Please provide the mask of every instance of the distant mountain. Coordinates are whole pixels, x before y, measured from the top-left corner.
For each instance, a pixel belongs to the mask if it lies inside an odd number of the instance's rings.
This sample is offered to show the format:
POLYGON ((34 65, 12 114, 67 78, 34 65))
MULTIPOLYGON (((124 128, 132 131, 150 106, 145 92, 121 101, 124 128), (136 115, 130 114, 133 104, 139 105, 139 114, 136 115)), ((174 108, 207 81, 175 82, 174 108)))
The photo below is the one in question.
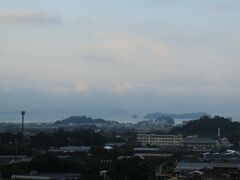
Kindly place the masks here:
POLYGON ((70 124, 68 123, 77 124, 103 124, 107 122, 106 120, 102 119, 93 119, 89 117, 83 116, 73 116, 69 117, 63 120, 57 121, 56 120, 55 124, 70 124))
POLYGON ((166 113, 154 112, 156 113, 150 113, 145 115, 144 118, 145 119, 157 119, 161 117, 167 116, 168 117, 174 118, 189 119, 197 119, 204 116, 208 116, 211 117, 211 115, 205 112, 191 113, 176 114, 166 113))

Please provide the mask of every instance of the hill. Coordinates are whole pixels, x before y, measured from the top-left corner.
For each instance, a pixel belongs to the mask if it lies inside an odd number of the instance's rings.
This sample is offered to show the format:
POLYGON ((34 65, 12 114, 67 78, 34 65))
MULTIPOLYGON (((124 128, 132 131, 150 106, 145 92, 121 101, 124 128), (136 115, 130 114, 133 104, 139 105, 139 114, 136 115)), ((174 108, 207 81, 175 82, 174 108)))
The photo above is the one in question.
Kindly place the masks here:
POLYGON ((56 120, 55 124, 70 124, 68 123, 77 124, 103 124, 107 122, 109 122, 103 119, 94 119, 89 117, 83 116, 72 116, 70 117, 69 117, 63 120, 57 121, 56 120))
POLYGON ((159 118, 163 116, 165 116, 173 118, 191 119, 197 119, 203 116, 211 116, 211 115, 205 112, 191 113, 176 114, 166 113, 156 112, 154 113, 150 113, 145 115, 144 118, 145 119, 155 119, 159 118))
POLYGON ((218 127, 221 128, 221 136, 223 136, 229 138, 233 143, 237 143, 240 139, 240 123, 238 122, 233 122, 229 119, 222 117, 216 116, 212 118, 207 116, 204 116, 200 118, 201 119, 190 121, 181 127, 174 127, 170 132, 170 133, 175 134, 181 134, 185 136, 192 135, 197 135, 201 137, 209 137, 216 138, 217 136, 218 127))

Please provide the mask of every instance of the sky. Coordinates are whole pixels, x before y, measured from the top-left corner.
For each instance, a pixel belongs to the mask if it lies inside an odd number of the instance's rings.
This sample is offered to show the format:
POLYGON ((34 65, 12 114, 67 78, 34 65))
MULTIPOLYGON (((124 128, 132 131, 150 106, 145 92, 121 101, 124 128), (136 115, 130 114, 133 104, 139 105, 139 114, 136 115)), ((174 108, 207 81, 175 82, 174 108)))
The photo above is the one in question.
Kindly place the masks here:
POLYGON ((240 0, 234 0, 95 0, 0 0, 0 113, 8 113, 17 112, 24 109, 32 113, 62 113, 87 114, 96 116, 145 113, 158 111, 172 113, 195 112, 206 112, 233 117, 240 120, 240 83, 239 62, 240 48, 240 0))

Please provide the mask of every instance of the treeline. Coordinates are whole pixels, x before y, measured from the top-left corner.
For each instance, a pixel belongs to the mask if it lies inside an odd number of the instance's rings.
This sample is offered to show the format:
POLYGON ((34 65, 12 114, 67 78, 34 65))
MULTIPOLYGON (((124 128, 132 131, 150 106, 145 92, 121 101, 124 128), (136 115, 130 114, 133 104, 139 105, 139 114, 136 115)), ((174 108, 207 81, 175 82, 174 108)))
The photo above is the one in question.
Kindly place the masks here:
MULTIPOLYGON (((81 173, 81 179, 88 180, 101 180, 104 178, 99 175, 99 171, 108 170, 108 179, 113 179, 120 180, 124 179, 133 180, 145 180, 151 177, 152 179, 154 176, 154 169, 161 161, 158 160, 154 161, 147 160, 143 160, 137 157, 131 158, 126 158, 118 160, 114 157, 111 164, 107 163, 101 163, 100 157, 88 157, 86 158, 82 157, 78 160, 80 161, 59 159, 57 156, 51 153, 47 153, 45 154, 41 154, 33 158, 30 162, 16 163, 14 164, 0 165, 1 176, 9 180, 12 174, 28 174, 33 171, 37 171, 41 173, 81 173)), ((111 155, 114 152, 110 152, 111 155)))
POLYGON ((65 131, 61 129, 60 128, 57 132, 51 133, 40 132, 35 135, 30 137, 30 139, 26 140, 26 141, 25 145, 17 142, 21 142, 21 134, 3 133, 0 134, 0 154, 15 154, 16 144, 18 144, 18 147, 17 147, 20 152, 24 151, 25 153, 24 147, 25 149, 27 148, 31 150, 32 148, 45 150, 51 147, 70 146, 79 146, 83 145, 88 146, 101 146, 105 144, 105 139, 102 135, 91 130, 83 130, 69 131, 65 131))
POLYGON ((69 131, 65 131, 61 129, 54 133, 45 133, 43 132, 39 133, 32 137, 31 142, 31 144, 33 148, 42 149, 47 149, 53 146, 53 147, 68 146, 78 146, 82 145, 89 146, 101 146, 105 144, 105 140, 103 136, 100 134, 90 130, 83 130, 69 131))
POLYGON ((22 137, 21 133, 14 134, 9 132, 4 132, 0 133, 0 144, 12 144, 18 141, 21 141, 22 137))
POLYGON ((47 154, 42 154, 35 157, 29 162, 17 163, 12 164, 0 165, 1 176, 4 178, 10 179, 11 175, 14 174, 27 174, 31 172, 31 171, 35 171, 47 173, 55 173, 59 172, 64 173, 73 173, 81 171, 81 173, 87 174, 87 170, 80 164, 76 162, 72 161, 59 159, 58 157, 53 154, 49 153, 45 153, 47 154))
POLYGON ((207 137, 216 138, 217 136, 218 128, 222 129, 221 130, 221 136, 229 138, 232 143, 237 143, 240 139, 240 123, 238 122, 232 122, 230 119, 218 116, 216 116, 212 118, 208 116, 204 116, 200 118, 201 119, 191 121, 181 127, 175 127, 169 132, 172 134, 182 134, 183 136, 196 135, 200 136, 201 137, 207 137))

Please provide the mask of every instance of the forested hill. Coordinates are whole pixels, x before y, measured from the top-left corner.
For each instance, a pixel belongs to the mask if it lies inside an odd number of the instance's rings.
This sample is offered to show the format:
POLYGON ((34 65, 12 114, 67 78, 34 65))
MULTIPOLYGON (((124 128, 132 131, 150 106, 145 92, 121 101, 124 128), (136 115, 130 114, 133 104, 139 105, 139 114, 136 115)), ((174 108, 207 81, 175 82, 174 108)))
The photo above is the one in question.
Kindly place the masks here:
POLYGON ((181 134, 185 136, 192 135, 197 135, 201 137, 211 137, 216 138, 217 136, 218 127, 222 128, 221 129, 221 136, 224 136, 228 138, 233 142, 235 143, 239 141, 240 141, 240 123, 238 122, 233 122, 229 119, 222 117, 216 116, 212 118, 207 116, 204 116, 200 118, 201 119, 191 121, 181 127, 174 127, 170 132, 170 133, 175 134, 181 134))
POLYGON ((103 124, 107 122, 108 121, 106 121, 103 119, 94 119, 89 117, 83 116, 72 116, 70 117, 60 121, 56 121, 55 124, 70 124, 68 123, 77 124, 103 124))

